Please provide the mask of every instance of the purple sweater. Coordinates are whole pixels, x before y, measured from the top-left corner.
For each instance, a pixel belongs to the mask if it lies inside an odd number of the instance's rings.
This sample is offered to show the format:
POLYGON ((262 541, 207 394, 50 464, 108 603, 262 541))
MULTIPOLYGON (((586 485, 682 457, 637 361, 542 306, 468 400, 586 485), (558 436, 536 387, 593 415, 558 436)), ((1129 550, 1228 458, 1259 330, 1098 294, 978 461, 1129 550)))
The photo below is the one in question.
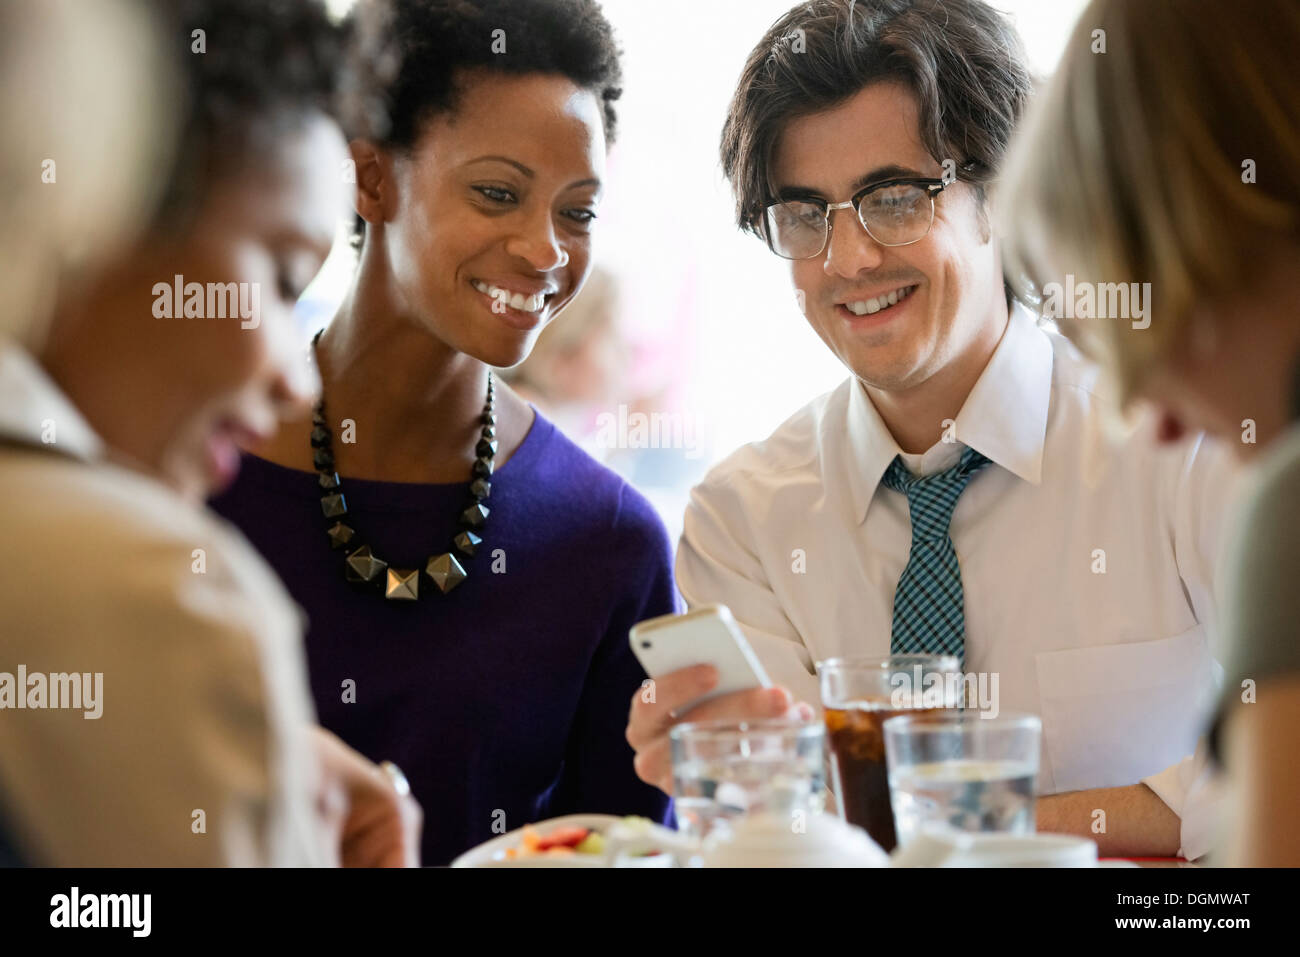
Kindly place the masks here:
MULTIPOLYGON (((424 811, 423 864, 445 864, 462 851, 526 823, 575 812, 637 814, 671 824, 671 802, 662 792, 637 780, 624 734, 631 698, 645 677, 627 642, 633 623, 677 610, 667 532, 647 501, 614 473, 597 463, 539 415, 520 448, 492 478, 490 514, 477 555, 465 564, 469 577, 446 596, 423 579, 418 602, 390 601, 375 593, 359 593, 343 579, 343 552, 330 549, 316 475, 245 455, 238 481, 211 505, 242 530, 273 566, 309 617, 306 655, 319 722, 372 760, 391 760, 401 767, 424 811)), ((468 496, 467 482, 435 485, 351 480, 342 475, 351 523, 380 557, 402 567, 422 567, 429 556, 447 551, 468 496)))

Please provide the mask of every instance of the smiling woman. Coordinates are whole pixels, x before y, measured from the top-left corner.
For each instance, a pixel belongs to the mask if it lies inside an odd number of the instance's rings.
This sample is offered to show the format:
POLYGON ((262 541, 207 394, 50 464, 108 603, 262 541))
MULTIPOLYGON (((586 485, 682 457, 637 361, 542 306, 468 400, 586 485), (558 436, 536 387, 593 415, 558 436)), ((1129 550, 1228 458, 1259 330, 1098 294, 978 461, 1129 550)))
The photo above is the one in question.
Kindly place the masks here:
POLYGON ((591 232, 604 169, 606 139, 598 97, 561 73, 499 74, 477 67, 462 77, 457 110, 431 118, 407 150, 357 142, 358 209, 371 224, 361 251, 363 280, 385 252, 398 295, 446 344, 496 367, 513 366, 526 356, 543 325, 571 301, 590 269, 591 232))
MULTIPOLYGON (((345 36, 315 0, 128 0, 113 4, 141 29, 93 31, 92 4, 6 3, 1 34, 27 51, 15 70, 5 59, 4 79, 48 84, 48 70, 81 50, 83 79, 117 92, 117 103, 99 101, 100 91, 56 83, 47 90, 49 134, 32 123, 12 128, 0 108, 5 154, 65 145, 58 162, 76 185, 59 203, 86 197, 85 172, 100 189, 123 189, 134 230, 98 223, 64 231, 63 213, 40 224, 31 269, 74 264, 58 246, 86 247, 74 276, 60 269, 47 332, 33 350, 0 337, 0 523, 24 541, 24 559, 0 573, 0 661, 17 663, 17 682, 0 678, 0 860, 49 866, 308 865, 404 858, 402 839, 414 844, 413 810, 375 768, 314 726, 301 653, 302 618, 268 568, 243 538, 200 506, 238 463, 235 436, 271 429, 277 415, 308 406, 313 384, 302 348, 292 340, 292 301, 323 260, 346 198, 338 175, 347 145, 339 126, 362 83, 345 36), (178 95, 158 129, 177 132, 148 164, 149 149, 113 150, 117 137, 140 135, 124 105, 149 99, 132 70, 120 74, 107 52, 125 48, 153 70, 149 82, 178 95), (159 289, 185 287, 223 292, 165 319, 151 308, 159 289), (246 325, 230 307, 242 287, 264 307, 256 324, 246 325), (59 583, 70 566, 90 571, 73 594, 59 583), (158 184, 153 203, 129 184, 139 178, 158 184), (84 125, 78 112, 89 107, 105 114, 84 125), (10 141, 29 128, 31 143, 10 141)), ((119 205, 89 203, 80 214, 98 218, 119 205)), ((4 241, 27 223, 4 216, 4 241)), ((37 208, 22 191, 19 210, 37 208)))
MULTIPOLYGON (((336 114, 352 132, 366 132, 363 101, 342 92, 346 74, 357 71, 323 12, 308 2, 279 4, 263 19, 251 0, 241 0, 227 17, 201 29, 203 51, 190 48, 200 41, 186 32, 184 90, 191 104, 180 133, 176 160, 161 185, 159 203, 138 246, 122 249, 117 259, 84 289, 66 291, 41 359, 79 405, 93 410, 95 431, 121 454, 160 475, 196 502, 234 479, 240 437, 272 434, 279 416, 307 406, 315 383, 290 319, 295 300, 320 267, 347 202, 337 174, 347 156, 336 114), (145 403, 120 385, 119 376, 175 398, 145 403), (199 368, 189 359, 197 350, 213 361, 199 368), (160 308, 160 286, 178 294, 160 308), (136 314, 153 319, 146 329, 135 328, 136 314), (238 290, 236 298, 206 290, 238 290), (113 356, 113 374, 106 372, 105 356, 113 356), (285 40, 294 34, 304 37, 300 46, 285 40), (120 346, 143 339, 148 348, 120 346)), ((169 4, 181 24, 206 23, 212 8, 206 0, 169 4)))
POLYGON ((393 123, 385 136, 352 140, 359 253, 350 292, 316 344, 323 395, 313 418, 247 450, 239 482, 213 504, 259 546, 309 615, 308 660, 320 721, 360 751, 398 762, 425 811, 424 863, 444 864, 469 847, 528 822, 577 811, 670 818, 668 796, 636 779, 624 733, 628 702, 645 677, 626 644, 631 624, 675 610, 670 544, 646 499, 582 452, 490 372, 523 361, 543 328, 572 301, 587 277, 621 68, 611 29, 594 0, 388 0, 361 6, 385 9, 401 54, 400 72, 387 91, 393 123))

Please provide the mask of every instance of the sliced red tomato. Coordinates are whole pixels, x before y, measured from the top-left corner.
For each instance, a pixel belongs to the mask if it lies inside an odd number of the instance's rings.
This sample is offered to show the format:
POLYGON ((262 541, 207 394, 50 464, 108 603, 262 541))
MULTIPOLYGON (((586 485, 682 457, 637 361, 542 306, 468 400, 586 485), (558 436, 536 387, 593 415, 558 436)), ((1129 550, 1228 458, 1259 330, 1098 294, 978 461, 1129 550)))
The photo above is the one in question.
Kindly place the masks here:
POLYGON ((575 847, 579 844, 589 835, 590 829, 579 827, 558 827, 547 835, 541 837, 537 845, 537 850, 542 851, 555 847, 575 847))

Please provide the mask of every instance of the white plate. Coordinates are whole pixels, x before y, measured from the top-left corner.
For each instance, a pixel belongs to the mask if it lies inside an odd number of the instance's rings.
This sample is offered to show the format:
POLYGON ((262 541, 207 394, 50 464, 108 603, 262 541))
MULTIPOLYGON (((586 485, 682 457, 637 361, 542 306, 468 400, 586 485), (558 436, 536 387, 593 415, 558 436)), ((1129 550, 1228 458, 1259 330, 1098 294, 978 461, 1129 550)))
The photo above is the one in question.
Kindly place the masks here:
MULTIPOLYGON (((484 867, 603 867, 607 864, 604 854, 578 854, 558 856, 536 855, 509 860, 504 857, 506 849, 522 846, 522 827, 483 843, 457 857, 451 864, 453 868, 484 867)), ((561 827, 581 827, 607 834, 610 826, 622 819, 613 815, 595 814, 574 814, 528 825, 544 836, 561 827)))

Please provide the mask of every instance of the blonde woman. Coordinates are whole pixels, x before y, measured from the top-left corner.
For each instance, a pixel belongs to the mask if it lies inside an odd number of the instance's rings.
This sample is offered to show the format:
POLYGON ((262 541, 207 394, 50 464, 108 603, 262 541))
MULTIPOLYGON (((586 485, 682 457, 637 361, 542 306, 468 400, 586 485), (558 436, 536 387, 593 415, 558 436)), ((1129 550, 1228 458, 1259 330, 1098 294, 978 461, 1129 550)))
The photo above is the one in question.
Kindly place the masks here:
POLYGON ((1223 629, 1228 641, 1229 674, 1210 738, 1226 769, 1231 801, 1224 818, 1225 864, 1300 865, 1300 833, 1292 813, 1300 797, 1300 770, 1293 759, 1300 732, 1300 434, 1293 425, 1300 412, 1300 233, 1300 76, 1294 64, 1300 45, 1300 7, 1291 0, 1259 0, 1246 11, 1227 12, 1214 0, 1096 0, 1082 15, 1054 83, 1030 115, 1007 168, 1009 259, 1040 294, 1050 284, 1125 284, 1150 293, 1149 323, 1123 315, 1060 321, 1074 341, 1104 361, 1125 403, 1147 399, 1160 409, 1162 438, 1199 428, 1220 436, 1261 465, 1234 544, 1227 554, 1223 629))

